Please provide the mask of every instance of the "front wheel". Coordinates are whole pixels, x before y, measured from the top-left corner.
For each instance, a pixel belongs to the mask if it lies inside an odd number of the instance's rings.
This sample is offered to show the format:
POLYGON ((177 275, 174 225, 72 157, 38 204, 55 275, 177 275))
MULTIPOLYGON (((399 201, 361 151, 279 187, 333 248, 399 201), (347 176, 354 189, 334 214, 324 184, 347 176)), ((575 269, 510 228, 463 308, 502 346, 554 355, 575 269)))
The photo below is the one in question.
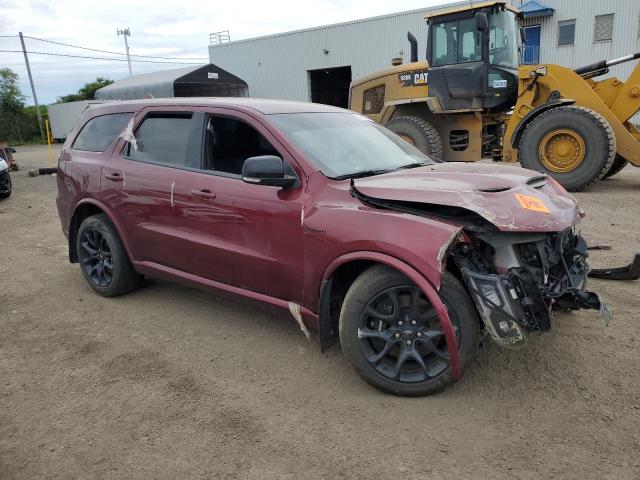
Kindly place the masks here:
POLYGON ((609 170, 614 160, 616 145, 614 133, 606 119, 596 112, 587 108, 572 105, 554 108, 539 115, 527 126, 519 144, 519 157, 521 165, 526 168, 547 173, 569 191, 581 191, 601 179, 609 170))
MULTIPOLYGON (((386 392, 407 396, 421 396, 438 392, 455 381, 452 376, 446 340, 437 313, 418 287, 401 273, 382 265, 377 265, 369 268, 354 281, 345 298, 340 316, 339 331, 342 348, 347 359, 358 374, 370 384, 386 392)), ((476 352, 479 336, 479 319, 474 306, 461 283, 450 274, 446 273, 443 278, 440 294, 446 306, 456 334, 461 369, 476 352)))

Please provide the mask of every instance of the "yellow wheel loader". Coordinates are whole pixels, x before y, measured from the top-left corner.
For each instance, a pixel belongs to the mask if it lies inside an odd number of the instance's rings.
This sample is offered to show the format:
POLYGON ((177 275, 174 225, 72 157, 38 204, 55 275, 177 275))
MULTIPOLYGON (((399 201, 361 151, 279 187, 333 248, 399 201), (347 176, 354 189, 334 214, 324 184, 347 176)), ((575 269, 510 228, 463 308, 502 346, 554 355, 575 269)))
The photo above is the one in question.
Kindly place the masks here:
POLYGON ((428 40, 425 61, 418 61, 416 38, 409 31, 408 38, 411 48, 411 63, 401 64, 401 59, 394 59, 393 67, 355 80, 350 86, 350 108, 386 126, 429 155, 447 161, 472 161, 487 157, 497 161, 520 162, 522 166, 548 174, 570 191, 581 190, 603 178, 617 173, 629 163, 640 167, 640 131, 628 120, 640 109, 640 65, 636 67, 626 82, 613 78, 597 81, 593 79, 607 73, 610 66, 640 58, 640 53, 609 61, 602 61, 573 70, 559 65, 520 65, 520 47, 525 31, 520 27, 521 13, 503 0, 497 0, 449 10, 427 16, 428 40))

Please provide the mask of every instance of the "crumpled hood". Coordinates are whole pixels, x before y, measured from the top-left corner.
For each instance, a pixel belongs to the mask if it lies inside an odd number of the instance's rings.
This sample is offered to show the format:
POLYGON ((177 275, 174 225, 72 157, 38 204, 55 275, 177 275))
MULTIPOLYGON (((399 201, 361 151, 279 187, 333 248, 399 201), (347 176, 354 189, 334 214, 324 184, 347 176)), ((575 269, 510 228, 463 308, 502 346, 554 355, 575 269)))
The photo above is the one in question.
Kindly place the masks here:
POLYGON ((365 196, 386 201, 397 201, 459 207, 475 212, 503 231, 524 231, 547 232, 560 231, 570 227, 580 221, 579 208, 574 198, 552 179, 537 172, 514 166, 479 163, 455 163, 442 163, 353 180, 355 189, 365 196))

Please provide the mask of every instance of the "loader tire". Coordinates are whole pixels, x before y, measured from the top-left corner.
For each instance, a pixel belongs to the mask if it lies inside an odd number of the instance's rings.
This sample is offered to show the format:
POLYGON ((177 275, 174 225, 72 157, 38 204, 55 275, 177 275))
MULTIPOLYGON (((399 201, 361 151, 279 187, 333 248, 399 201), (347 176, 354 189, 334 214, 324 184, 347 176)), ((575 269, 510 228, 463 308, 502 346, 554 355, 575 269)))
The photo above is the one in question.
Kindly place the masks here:
POLYGON ((546 173, 551 176, 569 191, 577 191, 585 189, 605 176, 613 164, 616 150, 615 136, 609 123, 598 113, 587 108, 572 105, 554 108, 539 115, 526 127, 519 145, 519 159, 522 167, 546 173))
POLYGON ((415 116, 401 116, 393 119, 385 125, 389 129, 430 157, 437 160, 441 160, 443 156, 443 147, 441 138, 438 132, 432 124, 425 120, 415 116))
POLYGON ((618 155, 616 155, 612 164, 608 172, 604 175, 603 180, 612 177, 618 173, 627 166, 628 162, 618 155))

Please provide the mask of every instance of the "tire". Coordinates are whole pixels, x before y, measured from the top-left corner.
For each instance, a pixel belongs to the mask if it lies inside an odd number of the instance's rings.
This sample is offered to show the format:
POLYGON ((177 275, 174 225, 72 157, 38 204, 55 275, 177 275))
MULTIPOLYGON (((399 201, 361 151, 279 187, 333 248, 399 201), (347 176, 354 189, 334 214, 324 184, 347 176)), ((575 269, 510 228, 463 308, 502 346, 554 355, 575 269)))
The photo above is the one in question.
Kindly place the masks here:
POLYGON ((9 178, 9 190, 5 192, 0 193, 0 199, 4 199, 10 197, 10 196, 12 192, 12 181, 10 175, 9 178))
POLYGON ((124 247, 114 226, 107 216, 102 213, 85 219, 80 225, 76 239, 76 247, 78 255, 78 259, 84 278, 97 293, 106 297, 118 296, 136 289, 141 283, 143 277, 135 271, 124 247), (109 263, 111 266, 109 273, 109 263))
POLYGON ((441 138, 438 132, 432 124, 427 121, 415 116, 402 116, 393 119, 385 125, 389 129, 402 137, 421 151, 434 159, 441 160, 443 156, 443 146, 441 138))
MULTIPOLYGON (((388 393, 405 396, 421 396, 436 393, 454 383, 443 334, 435 335, 441 328, 437 316, 418 287, 401 273, 383 265, 375 265, 363 272, 350 287, 343 303, 339 323, 339 335, 344 355, 357 373, 369 384, 388 393), (414 299, 413 291, 418 299, 419 309, 411 310, 393 307, 392 293, 397 291, 396 298, 414 299), (414 352, 399 368, 399 376, 394 371, 403 352, 414 352), (417 351, 421 355, 423 366, 417 362, 414 355, 417 351), (398 321, 396 312, 404 319, 403 323, 398 321), (367 312, 371 312, 370 306, 377 312, 372 316, 367 312), (413 315, 413 311, 422 312, 422 315, 413 315), (417 318, 418 323, 414 326, 411 321, 417 318), (388 308, 382 313, 379 308, 388 308)), ((479 340, 479 318, 475 308, 465 289, 453 275, 444 273, 440 294, 447 307, 458 338, 459 363, 462 371, 469 360, 476 352, 479 340)), ((404 300, 398 300, 394 305, 398 305, 404 300)))
POLYGON ((612 177, 618 173, 627 166, 628 162, 618 155, 616 155, 612 164, 608 172, 604 175, 603 180, 612 177))
POLYGON ((589 109, 572 105, 553 108, 541 114, 533 120, 526 128, 519 144, 519 160, 523 167, 548 174, 570 191, 577 191, 585 189, 605 176, 613 163, 616 150, 616 145, 614 133, 607 121, 598 113, 589 109), (555 132, 569 137, 576 146, 582 143, 577 150, 582 153, 580 162, 574 165, 566 164, 561 167, 551 168, 548 160, 545 166, 545 162, 545 145, 553 146, 553 137, 547 141, 555 132))

